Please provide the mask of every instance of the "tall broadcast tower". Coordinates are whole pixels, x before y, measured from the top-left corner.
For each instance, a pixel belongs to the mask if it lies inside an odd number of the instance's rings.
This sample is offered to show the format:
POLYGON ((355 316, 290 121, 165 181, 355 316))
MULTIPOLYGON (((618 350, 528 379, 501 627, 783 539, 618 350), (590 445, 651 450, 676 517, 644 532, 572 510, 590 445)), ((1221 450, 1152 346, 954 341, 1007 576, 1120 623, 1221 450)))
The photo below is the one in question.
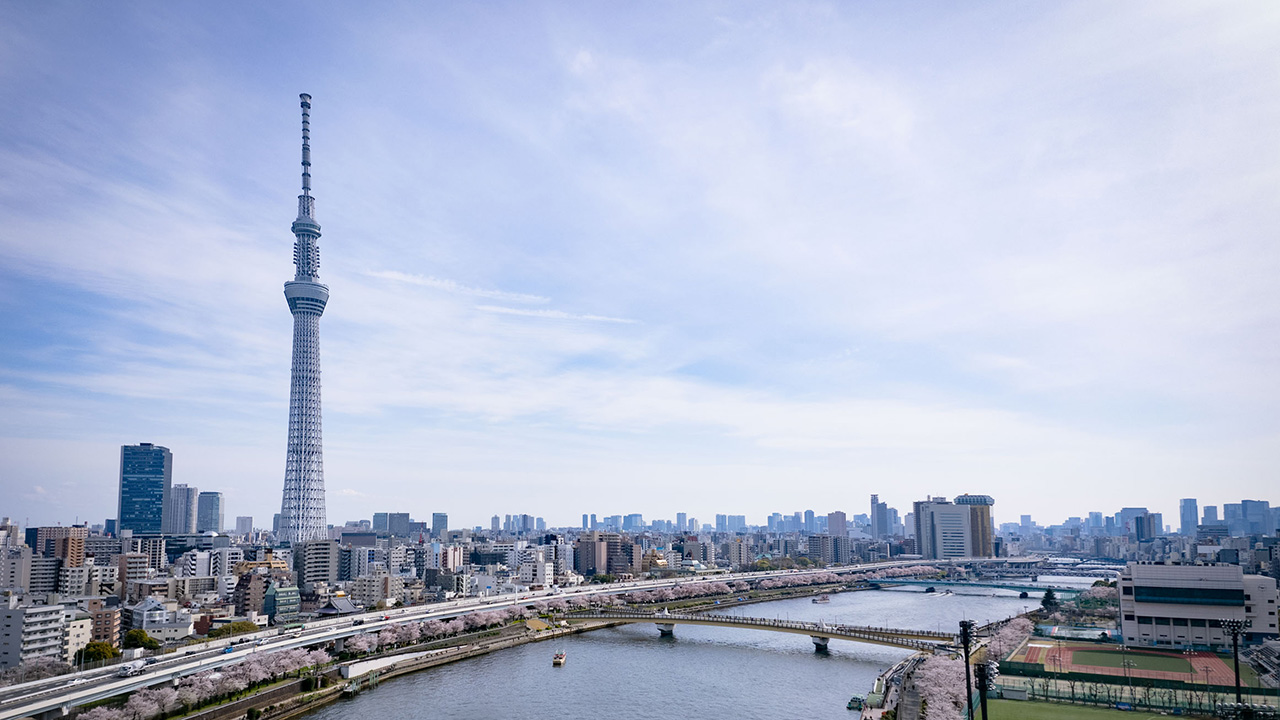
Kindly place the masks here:
POLYGON ((319 321, 328 299, 328 288, 319 282, 319 247, 320 227, 314 216, 314 199, 310 194, 310 166, 309 127, 310 96, 302 93, 302 193, 299 197, 298 217, 291 226, 296 238, 294 246, 295 279, 284 284, 284 292, 294 319, 288 443, 278 540, 293 543, 325 538, 327 534, 323 469, 321 398, 321 375, 319 345, 319 321))

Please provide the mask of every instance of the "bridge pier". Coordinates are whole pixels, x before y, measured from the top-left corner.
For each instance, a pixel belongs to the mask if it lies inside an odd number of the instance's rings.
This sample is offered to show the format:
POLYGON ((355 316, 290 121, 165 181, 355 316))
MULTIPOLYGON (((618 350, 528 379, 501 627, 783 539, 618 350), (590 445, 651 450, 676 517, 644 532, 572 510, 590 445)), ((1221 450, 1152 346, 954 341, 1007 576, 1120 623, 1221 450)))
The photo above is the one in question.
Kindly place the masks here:
POLYGON ((334 644, 335 652, 340 653, 344 652, 345 648, 345 637, 341 637, 336 639, 334 644))
POLYGON ((815 652, 822 653, 828 652, 829 637, 810 636, 815 648, 815 652))
POLYGON ((69 714, 70 708, 64 705, 30 716, 39 720, 56 720, 69 714))
POLYGON ((655 623, 662 637, 667 637, 674 636, 674 624, 670 623, 655 623))

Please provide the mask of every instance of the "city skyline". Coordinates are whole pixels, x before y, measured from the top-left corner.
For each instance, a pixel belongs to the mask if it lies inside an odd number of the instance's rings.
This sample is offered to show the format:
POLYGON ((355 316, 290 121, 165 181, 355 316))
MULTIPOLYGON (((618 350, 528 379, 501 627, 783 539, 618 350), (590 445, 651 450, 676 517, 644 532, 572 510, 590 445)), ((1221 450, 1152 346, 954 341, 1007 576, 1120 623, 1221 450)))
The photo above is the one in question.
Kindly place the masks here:
POLYGON ((35 524, 104 519, 116 501, 120 446, 147 441, 173 451, 173 482, 223 494, 227 516, 270 518, 278 507, 288 394, 289 327, 278 302, 291 239, 281 220, 296 185, 296 96, 303 89, 323 99, 325 189, 326 279, 341 299, 326 310, 327 499, 331 524, 398 508, 486 527, 494 499, 569 526, 582 511, 763 517, 784 504, 861 514, 871 493, 901 511, 929 495, 991 494, 997 519, 1147 506, 1177 528, 1180 497, 1211 505, 1270 496, 1278 455, 1274 347, 1280 252, 1270 238, 1278 218, 1280 80, 1264 70, 1280 42, 1280 11, 1268 5, 1022 8, 932 6, 910 24, 878 7, 816 4, 792 12, 699 5, 667 9, 436 8, 350 17, 283 6, 244 9, 16 6, 0 37, 13 54, 0 86, 0 362, 0 485, 9 515, 35 524), (313 39, 314 54, 283 51, 298 32, 313 39), (824 501, 778 499, 779 486, 824 501))

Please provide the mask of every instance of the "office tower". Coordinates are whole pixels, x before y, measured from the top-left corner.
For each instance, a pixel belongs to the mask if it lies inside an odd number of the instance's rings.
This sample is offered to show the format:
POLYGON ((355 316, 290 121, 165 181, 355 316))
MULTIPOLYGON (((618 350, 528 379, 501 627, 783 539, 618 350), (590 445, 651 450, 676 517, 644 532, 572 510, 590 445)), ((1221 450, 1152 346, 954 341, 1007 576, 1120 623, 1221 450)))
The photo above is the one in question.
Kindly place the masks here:
POLYGON ((841 511, 834 511, 827 514, 827 533, 834 537, 842 537, 847 536, 847 521, 846 514, 841 511))
POLYGON ((381 513, 374 513, 372 520, 372 529, 375 533, 380 532, 384 533, 388 531, 388 513, 383 512, 381 513))
POLYGON ((1214 525, 1219 524, 1218 507, 1210 505, 1212 506, 1205 506, 1203 510, 1203 515, 1202 524, 1209 525, 1214 525))
POLYGON ((147 443, 122 446, 118 514, 118 529, 131 531, 136 535, 154 535, 163 532, 163 510, 172 485, 172 456, 168 448, 147 443))
POLYGON ((1186 536, 1193 536, 1196 532, 1198 521, 1198 513, 1197 500, 1194 498, 1185 498, 1180 500, 1179 507, 1180 525, 1179 534, 1186 536))
POLYGON ((197 513, 196 532, 222 532, 224 520, 223 497, 221 492, 200 492, 197 499, 197 513))
POLYGON ((1247 524, 1244 517, 1243 503, 1226 503, 1222 505, 1223 511, 1223 521, 1228 527, 1230 534, 1235 537, 1243 536, 1248 534, 1247 524))
POLYGON ((171 487, 165 506, 162 527, 163 534, 189 534, 197 532, 197 508, 198 488, 182 484, 176 484, 171 487))
POLYGON ((964 494, 956 497, 953 502, 957 505, 968 506, 970 513, 970 535, 969 552, 971 557, 992 557, 994 553, 994 530, 991 513, 991 509, 994 504, 994 499, 989 496, 964 494))
POLYGON ((411 519, 409 513, 388 513, 387 530, 388 534, 398 537, 409 537, 409 527, 411 519))
POLYGON ((597 519, 597 515, 593 513, 590 516, 590 530, 596 530, 598 523, 597 519))
MULTIPOLYGON (((501 518, 498 515, 494 515, 491 519, 491 531, 497 533, 500 529, 501 518)), ((586 519, 586 515, 584 515, 584 529, 585 527, 586 519)))
POLYGON ((432 520, 432 535, 437 538, 443 538, 448 530, 448 517, 447 513, 433 513, 432 520))
POLYGON ((1249 500, 1242 500, 1241 504, 1242 510, 1242 518, 1245 529, 1245 534, 1254 535, 1273 534, 1276 528, 1271 524, 1271 510, 1269 501, 1249 500))
POLYGON ((817 532, 815 514, 813 510, 806 510, 804 513, 804 530, 809 533, 813 533, 817 532))
POLYGON ((715 514, 715 527, 717 532, 726 532, 728 528, 727 515, 725 514, 715 514))
POLYGON ((879 539, 892 534, 892 528, 890 525, 888 515, 888 505, 878 500, 878 495, 873 494, 871 497, 870 517, 871 535, 873 539, 879 539))
POLYGON ((252 516, 237 516, 236 521, 236 535, 243 537, 251 535, 253 531, 253 520, 252 516))
POLYGON ((927 559, 947 559, 967 557, 989 557, 993 555, 994 543, 990 510, 995 501, 990 497, 983 495, 960 495, 953 504, 944 497, 937 497, 915 502, 913 507, 917 552, 927 559))
POLYGON ((309 95, 302 93, 302 193, 299 197, 299 217, 293 222, 295 279, 285 283, 285 293, 294 321, 288 440, 279 539, 291 543, 325 539, 327 535, 322 445, 321 378, 319 343, 319 323, 329 296, 328 288, 319 282, 319 247, 320 227, 314 216, 314 198, 310 196, 309 95))

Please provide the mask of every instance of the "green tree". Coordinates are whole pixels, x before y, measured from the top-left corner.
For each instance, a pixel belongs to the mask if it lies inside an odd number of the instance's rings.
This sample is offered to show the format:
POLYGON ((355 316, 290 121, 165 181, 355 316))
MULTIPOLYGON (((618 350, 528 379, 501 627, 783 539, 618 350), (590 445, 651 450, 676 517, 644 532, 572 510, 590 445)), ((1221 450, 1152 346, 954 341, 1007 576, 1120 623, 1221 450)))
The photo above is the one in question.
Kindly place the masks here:
POLYGON ((1053 589, 1051 588, 1047 588, 1041 601, 1042 608, 1047 612, 1051 612, 1059 607, 1059 602, 1053 589))
POLYGON ((80 664, 96 662, 108 659, 119 657, 122 653, 109 643, 101 642, 91 642, 77 652, 75 658, 75 663, 80 664))
POLYGON ((160 648, 160 643, 149 635, 145 630, 139 629, 134 629, 127 632, 124 636, 122 642, 122 647, 127 649, 134 648, 143 648, 151 650, 156 650, 160 648))
POLYGON ((245 621, 236 621, 210 630, 206 637, 213 639, 255 632, 260 630, 259 626, 253 622, 245 621))

